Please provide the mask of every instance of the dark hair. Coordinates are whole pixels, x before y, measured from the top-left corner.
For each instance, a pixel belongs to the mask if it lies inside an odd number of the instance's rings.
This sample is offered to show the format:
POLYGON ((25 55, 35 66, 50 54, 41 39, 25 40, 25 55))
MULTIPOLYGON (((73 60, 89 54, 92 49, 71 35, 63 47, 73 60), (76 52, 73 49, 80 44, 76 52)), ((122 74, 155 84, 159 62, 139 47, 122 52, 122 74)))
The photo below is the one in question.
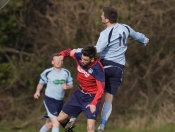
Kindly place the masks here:
POLYGON ((114 8, 110 7, 103 7, 103 9, 104 15, 106 19, 109 19, 109 21, 111 24, 116 23, 118 18, 118 14, 116 10, 114 8))
POLYGON ((55 56, 60 56, 59 53, 55 53, 53 54, 52 54, 51 59, 52 61, 55 56))
POLYGON ((89 46, 91 45, 84 47, 81 52, 84 56, 86 56, 90 58, 95 58, 97 51, 95 47, 93 46, 89 46))

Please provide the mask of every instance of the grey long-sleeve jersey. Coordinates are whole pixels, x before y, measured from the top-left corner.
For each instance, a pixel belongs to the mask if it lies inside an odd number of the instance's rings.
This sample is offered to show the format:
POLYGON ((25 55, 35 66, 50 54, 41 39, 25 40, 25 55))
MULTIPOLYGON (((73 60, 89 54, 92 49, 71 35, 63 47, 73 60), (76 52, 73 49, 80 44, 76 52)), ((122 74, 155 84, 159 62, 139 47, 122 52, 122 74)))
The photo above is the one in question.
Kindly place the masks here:
POLYGON ((113 61, 114 62, 118 63, 122 65, 125 65, 125 53, 127 49, 127 45, 126 43, 129 36, 138 42, 144 45, 145 47, 148 42, 148 39, 146 38, 144 34, 134 31, 130 26, 123 24, 116 23, 113 27, 108 27, 100 33, 100 35, 96 45, 95 46, 97 50, 98 54, 100 51, 100 59, 109 60, 113 61))

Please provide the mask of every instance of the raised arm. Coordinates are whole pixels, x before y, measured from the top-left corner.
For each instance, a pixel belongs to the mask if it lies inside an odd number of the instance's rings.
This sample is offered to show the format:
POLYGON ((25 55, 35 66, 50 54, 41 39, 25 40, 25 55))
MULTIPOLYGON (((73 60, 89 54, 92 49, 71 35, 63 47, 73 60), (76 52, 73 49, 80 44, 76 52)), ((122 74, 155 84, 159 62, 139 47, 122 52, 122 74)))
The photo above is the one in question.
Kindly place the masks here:
POLYGON ((135 40, 136 41, 144 45, 145 47, 149 41, 149 40, 143 33, 137 32, 130 27, 131 26, 125 25, 128 29, 130 33, 129 32, 129 36, 135 40))
POLYGON ((63 56, 64 57, 73 57, 77 50, 78 49, 73 49, 72 51, 69 47, 69 49, 64 50, 59 53, 59 55, 63 56))

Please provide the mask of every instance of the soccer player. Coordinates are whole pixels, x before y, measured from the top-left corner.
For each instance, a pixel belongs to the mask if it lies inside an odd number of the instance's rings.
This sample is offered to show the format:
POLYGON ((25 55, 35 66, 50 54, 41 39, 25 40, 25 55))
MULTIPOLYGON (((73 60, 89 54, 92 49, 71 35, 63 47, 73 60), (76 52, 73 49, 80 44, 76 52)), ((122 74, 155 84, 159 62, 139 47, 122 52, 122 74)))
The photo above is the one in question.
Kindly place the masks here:
POLYGON ((47 86, 45 92, 44 104, 47 114, 48 115, 44 116, 49 118, 46 121, 45 126, 44 124, 40 130, 40 132, 48 132, 52 127, 52 132, 59 132, 59 127, 60 125, 58 121, 57 122, 57 117, 61 110, 63 106, 63 100, 65 92, 65 90, 70 89, 73 87, 73 83, 72 80, 73 80, 70 73, 67 69, 63 68, 62 67, 63 61, 58 54, 59 53, 56 53, 52 55, 52 59, 51 64, 52 62, 53 67, 45 70, 42 72, 41 77, 37 86, 36 93, 34 94, 34 98, 38 99, 40 95, 40 92, 45 84, 47 84, 47 86))
POLYGON ((100 101, 103 95, 104 91, 105 79, 105 75, 104 70, 100 62, 95 58, 96 54, 96 48, 93 46, 87 46, 83 48, 81 52, 76 52, 76 49, 72 50, 68 49, 61 52, 59 53, 64 57, 70 57, 74 59, 76 63, 78 75, 77 73, 77 79, 79 83, 79 86, 73 94, 69 100, 63 107, 63 108, 58 117, 58 121, 64 123, 68 117, 69 118, 71 116, 76 117, 83 111, 85 114, 87 118, 87 131, 90 132, 94 132, 95 130, 95 123, 99 109, 100 103, 100 101))
POLYGON ((104 67, 105 71, 105 86, 104 103, 102 108, 101 117, 101 122, 98 128, 98 132, 103 132, 107 121, 112 111, 112 104, 113 98, 117 91, 119 86, 120 85, 122 81, 122 77, 125 63, 125 53, 127 49, 127 45, 126 43, 128 38, 130 37, 145 46, 149 41, 149 39, 143 34, 135 31, 129 26, 125 24, 123 24, 117 23, 118 14, 116 10, 114 8, 110 7, 104 7, 101 15, 102 23, 106 25, 106 29, 101 32, 98 40, 96 45, 95 46, 97 50, 98 54, 100 51, 100 60, 102 63, 104 67))

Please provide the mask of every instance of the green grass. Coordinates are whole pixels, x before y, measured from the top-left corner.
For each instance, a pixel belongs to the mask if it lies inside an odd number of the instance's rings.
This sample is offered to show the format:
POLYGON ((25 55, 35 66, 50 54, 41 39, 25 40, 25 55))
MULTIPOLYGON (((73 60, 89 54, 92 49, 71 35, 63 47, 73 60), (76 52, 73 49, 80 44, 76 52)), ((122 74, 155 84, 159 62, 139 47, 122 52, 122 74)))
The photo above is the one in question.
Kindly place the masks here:
MULTIPOLYGON (((156 128, 142 129, 136 130, 138 129, 133 129, 119 128, 115 126, 109 126, 109 125, 105 128, 105 132, 175 132, 175 124, 167 124, 169 125, 164 125, 156 128)), ((4 130, 0 129, 0 132, 38 132, 40 128, 37 128, 32 127, 28 128, 19 130, 4 130)), ((76 132, 86 132, 86 123, 82 122, 82 123, 77 124, 76 128, 73 130, 76 132)), ((61 132, 64 132, 62 128, 61 127, 61 132)))

